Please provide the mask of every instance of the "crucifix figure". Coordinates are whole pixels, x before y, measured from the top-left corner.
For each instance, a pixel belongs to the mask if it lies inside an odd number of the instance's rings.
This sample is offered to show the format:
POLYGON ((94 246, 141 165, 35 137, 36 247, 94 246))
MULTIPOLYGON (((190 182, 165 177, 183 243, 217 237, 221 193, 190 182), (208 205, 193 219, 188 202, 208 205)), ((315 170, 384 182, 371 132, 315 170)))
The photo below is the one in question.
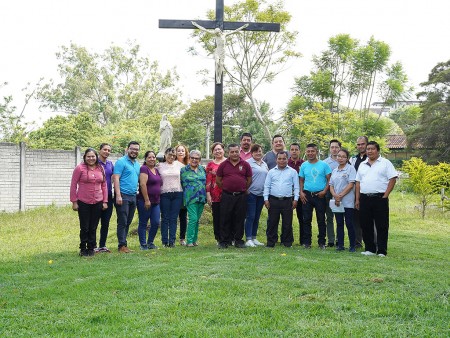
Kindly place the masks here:
POLYGON ((222 77, 224 70, 225 51, 226 37, 229 35, 237 33, 243 29, 249 26, 249 24, 246 24, 233 31, 229 32, 224 32, 218 28, 216 28, 213 30, 209 30, 201 26, 193 21, 192 24, 199 29, 207 33, 215 35, 215 42, 216 46, 214 51, 215 65, 215 74, 216 84, 220 84, 222 80, 222 77))
POLYGON ((214 53, 216 63, 215 68, 216 79, 215 83, 214 116, 214 142, 222 142, 222 127, 223 93, 223 83, 222 79, 223 75, 225 54, 225 43, 226 36, 241 31, 257 31, 280 32, 280 24, 276 23, 239 22, 234 22, 224 21, 224 0, 216 0, 216 20, 196 20, 195 22, 191 20, 159 20, 159 28, 202 29, 202 30, 215 35, 216 45, 214 53), (232 31, 226 34, 225 30, 232 31))

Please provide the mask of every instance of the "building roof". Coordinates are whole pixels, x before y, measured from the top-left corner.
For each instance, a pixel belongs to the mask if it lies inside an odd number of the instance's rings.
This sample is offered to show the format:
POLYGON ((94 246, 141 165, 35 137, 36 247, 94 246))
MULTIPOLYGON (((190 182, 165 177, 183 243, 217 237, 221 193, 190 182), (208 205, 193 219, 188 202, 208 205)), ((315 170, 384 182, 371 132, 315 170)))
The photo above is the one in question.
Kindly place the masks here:
POLYGON ((405 149, 407 146, 406 136, 404 135, 388 135, 386 136, 387 142, 387 147, 390 149, 405 149))

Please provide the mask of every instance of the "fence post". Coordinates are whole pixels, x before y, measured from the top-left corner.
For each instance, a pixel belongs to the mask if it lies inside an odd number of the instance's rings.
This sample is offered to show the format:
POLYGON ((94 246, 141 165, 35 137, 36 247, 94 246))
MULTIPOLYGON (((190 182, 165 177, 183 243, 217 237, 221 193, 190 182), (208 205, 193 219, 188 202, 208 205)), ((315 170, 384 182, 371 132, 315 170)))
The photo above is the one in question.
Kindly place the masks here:
POLYGON ((75 163, 74 167, 76 167, 81 161, 81 154, 80 147, 76 146, 74 150, 75 154, 75 163))
POLYGON ((19 211, 25 211, 25 185, 26 163, 26 146, 25 142, 21 142, 19 143, 20 153, 20 167, 19 172, 20 170, 19 177, 19 211))

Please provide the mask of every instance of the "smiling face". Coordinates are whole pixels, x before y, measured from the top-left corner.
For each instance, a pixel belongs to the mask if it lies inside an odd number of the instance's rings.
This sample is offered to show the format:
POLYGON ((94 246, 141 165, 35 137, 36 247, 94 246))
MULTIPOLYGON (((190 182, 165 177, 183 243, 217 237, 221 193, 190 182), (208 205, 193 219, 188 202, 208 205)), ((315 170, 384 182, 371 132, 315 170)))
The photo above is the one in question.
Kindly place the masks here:
POLYGON ((240 145, 242 149, 246 152, 248 152, 250 149, 252 141, 251 137, 247 136, 243 136, 240 142, 240 145))
POLYGON ((127 153, 129 158, 132 159, 136 159, 138 156, 140 148, 140 146, 135 144, 131 144, 127 149, 127 153))
POLYGON ((362 155, 366 153, 367 142, 365 138, 363 137, 361 137, 357 139, 357 147, 358 153, 362 155))
POLYGON ((279 152, 284 150, 285 146, 284 141, 282 137, 275 137, 272 142, 272 148, 275 152, 279 152))
POLYGON ((154 167, 156 164, 156 155, 152 152, 150 152, 145 159, 145 164, 149 167, 154 167))
POLYGON ((176 158, 176 154, 174 150, 173 151, 167 152, 165 154, 165 159, 168 164, 172 164, 175 160, 176 158))
POLYGON ((109 156, 111 152, 111 146, 109 145, 104 145, 99 151, 99 156, 104 159, 107 159, 109 156))
POLYGON ((223 158, 224 154, 224 150, 222 146, 222 145, 219 144, 215 146, 213 150, 213 155, 214 159, 219 160, 223 158))
POLYGON ((93 151, 88 151, 84 156, 84 162, 89 166, 95 166, 97 162, 97 156, 95 152, 93 151))
POLYGON ((277 158, 276 160, 278 168, 282 169, 286 167, 288 162, 287 154, 285 153, 281 153, 283 154, 277 154, 277 158))
POLYGON ((306 154, 308 161, 315 161, 317 158, 317 149, 314 147, 308 147, 306 150, 306 154))
POLYGON ((186 155, 186 148, 185 150, 184 146, 178 146, 176 149, 177 160, 181 162, 183 162, 184 159, 186 155))
POLYGON ((379 152, 376 146, 372 144, 371 144, 367 146, 366 150, 368 158, 372 161, 377 160, 379 156, 379 152))
POLYGON ((297 160, 299 158, 300 154, 300 148, 296 145, 291 145, 290 150, 290 155, 293 160, 297 160))
POLYGON ((261 161, 261 160, 263 156, 263 152, 261 147, 259 147, 257 151, 252 152, 252 156, 254 160, 259 161, 257 162, 261 161))

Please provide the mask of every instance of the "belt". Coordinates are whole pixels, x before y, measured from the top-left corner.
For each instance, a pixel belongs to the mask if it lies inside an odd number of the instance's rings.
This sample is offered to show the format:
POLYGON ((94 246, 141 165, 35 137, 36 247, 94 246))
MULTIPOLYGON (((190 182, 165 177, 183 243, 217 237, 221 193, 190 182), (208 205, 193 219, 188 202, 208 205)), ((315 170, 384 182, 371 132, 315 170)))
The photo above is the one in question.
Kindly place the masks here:
POLYGON ((312 192, 305 190, 303 190, 304 193, 309 194, 313 197, 317 196, 318 193, 323 192, 321 191, 312 192))
POLYGON ((361 193, 361 195, 362 195, 369 198, 379 197, 383 197, 384 195, 384 193, 361 193))
POLYGON ((278 200, 285 200, 292 199, 292 196, 284 197, 278 197, 271 195, 269 195, 269 199, 270 198, 278 200))
POLYGON ((244 191, 238 192, 231 192, 223 190, 223 193, 225 193, 229 195, 236 196, 246 193, 244 191))

